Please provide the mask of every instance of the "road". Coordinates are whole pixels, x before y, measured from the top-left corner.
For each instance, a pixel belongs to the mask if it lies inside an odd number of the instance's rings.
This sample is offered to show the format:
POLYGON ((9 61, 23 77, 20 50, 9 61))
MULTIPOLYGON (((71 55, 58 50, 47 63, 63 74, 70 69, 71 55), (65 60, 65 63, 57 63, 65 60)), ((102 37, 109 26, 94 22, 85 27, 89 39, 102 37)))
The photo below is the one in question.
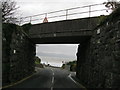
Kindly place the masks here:
POLYGON ((23 82, 18 84, 11 87, 9 88, 49 88, 49 90, 54 90, 56 88, 81 88, 78 84, 73 81, 70 76, 70 72, 66 70, 60 68, 56 68, 46 67, 44 68, 36 68, 36 73, 30 78, 24 81, 23 82))

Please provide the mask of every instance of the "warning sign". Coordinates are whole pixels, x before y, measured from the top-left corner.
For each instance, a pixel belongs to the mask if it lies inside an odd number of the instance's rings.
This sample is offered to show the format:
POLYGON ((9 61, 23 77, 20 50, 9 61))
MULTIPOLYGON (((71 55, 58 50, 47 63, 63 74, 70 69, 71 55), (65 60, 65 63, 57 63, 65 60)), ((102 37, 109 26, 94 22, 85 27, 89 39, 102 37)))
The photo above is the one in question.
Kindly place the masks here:
POLYGON ((48 22, 47 17, 45 17, 43 21, 43 23, 48 22))

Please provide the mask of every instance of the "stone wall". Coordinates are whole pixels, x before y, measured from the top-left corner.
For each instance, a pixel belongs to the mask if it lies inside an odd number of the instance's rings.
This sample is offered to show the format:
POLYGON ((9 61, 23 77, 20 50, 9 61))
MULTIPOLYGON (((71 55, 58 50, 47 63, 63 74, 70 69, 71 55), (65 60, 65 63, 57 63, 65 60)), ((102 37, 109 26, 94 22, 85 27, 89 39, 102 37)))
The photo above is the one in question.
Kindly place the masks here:
POLYGON ((89 39, 91 40, 87 40, 79 45, 78 49, 77 58, 77 67, 78 67, 77 71, 77 75, 76 75, 79 79, 82 84, 88 88, 116 88, 120 87, 120 8, 119 8, 104 20, 99 26, 95 28, 93 32, 93 36, 89 39))
POLYGON ((10 83, 9 78, 10 64, 10 47, 11 39, 13 31, 17 30, 16 29, 16 25, 10 24, 3 24, 2 37, 2 85, 4 85, 10 83))
MULTIPOLYGON (((2 62, 3 68, 3 86, 7 84, 13 83, 26 77, 30 75, 34 72, 35 64, 34 64, 35 48, 35 44, 33 43, 32 42, 27 35, 28 34, 25 34, 19 26, 13 25, 13 26, 17 28, 12 28, 14 29, 11 34, 11 40, 9 44, 8 42, 6 46, 7 39, 8 37, 3 36, 3 64, 2 62), (9 54, 5 54, 8 53, 5 51, 9 51, 9 54), (6 48, 9 48, 9 50, 6 50, 6 48)), ((3 35, 6 34, 5 32, 3 35)), ((10 26, 11 28, 11 25, 9 25, 10 26)))

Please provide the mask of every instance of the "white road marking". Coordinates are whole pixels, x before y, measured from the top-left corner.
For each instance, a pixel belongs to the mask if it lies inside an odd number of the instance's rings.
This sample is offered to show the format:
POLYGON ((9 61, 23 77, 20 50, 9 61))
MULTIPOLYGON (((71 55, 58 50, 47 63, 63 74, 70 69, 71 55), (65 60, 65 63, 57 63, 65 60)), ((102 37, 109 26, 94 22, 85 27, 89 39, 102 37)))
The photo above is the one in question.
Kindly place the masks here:
POLYGON ((53 69, 51 69, 52 71, 53 73, 53 69))
POLYGON ((52 78, 52 83, 51 90, 53 90, 54 78, 54 73, 52 67, 51 70, 53 75, 52 78))
POLYGON ((54 77, 54 73, 53 71, 53 75, 54 77))
POLYGON ((71 76, 71 75, 70 73, 68 77, 76 84, 83 88, 85 88, 85 90, 86 90, 86 88, 74 80, 71 76))
POLYGON ((70 73, 68 77, 73 81, 73 82, 77 84, 77 83, 71 76, 71 75, 70 73))
POLYGON ((54 75, 52 78, 52 83, 54 83, 54 75))
POLYGON ((54 73, 52 69, 50 70, 53 72, 52 83, 54 83, 54 73))
POLYGON ((51 90, 53 90, 53 87, 51 87, 51 90))

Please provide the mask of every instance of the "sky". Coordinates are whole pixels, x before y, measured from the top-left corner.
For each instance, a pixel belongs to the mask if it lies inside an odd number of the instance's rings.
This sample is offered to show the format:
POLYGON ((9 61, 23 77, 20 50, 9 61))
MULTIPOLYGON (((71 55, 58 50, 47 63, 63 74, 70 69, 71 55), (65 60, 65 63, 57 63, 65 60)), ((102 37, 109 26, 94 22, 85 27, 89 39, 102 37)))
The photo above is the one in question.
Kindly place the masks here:
MULTIPOLYGON (((38 14, 46 13, 60 10, 72 8, 76 7, 80 7, 89 5, 102 3, 108 1, 106 0, 14 0, 17 2, 17 6, 21 7, 19 9, 19 15, 20 17, 31 16, 38 14)), ((83 9, 79 9, 77 10, 69 10, 68 14, 70 14, 72 12, 84 11, 83 9)), ((65 11, 64 11, 60 13, 55 13, 55 15, 54 14, 50 14, 50 16, 54 16, 56 15, 65 14, 65 11)), ((43 15, 35 17, 31 18, 33 19, 37 19, 44 18, 45 16, 46 15, 41 16, 43 15)), ((90 9, 94 9, 105 8, 104 5, 102 6, 93 7, 90 9)), ((93 13, 93 15, 96 15, 100 13, 98 11, 97 13, 93 13)), ((54 19, 52 19, 48 18, 48 21, 53 21, 54 19)), ((40 21, 40 19, 37 23, 38 23, 40 22, 40 24, 43 20, 43 19, 40 21)), ((70 16, 70 18, 74 18, 76 16, 70 16)), ((58 20, 62 18, 58 18, 56 19, 54 20, 58 20)), ((88 11, 89 8, 84 8, 88 11)), ((83 13, 81 16, 85 16, 83 13)), ((30 18, 28 19, 24 19, 28 21, 30 18)), ((36 22, 35 20, 35 22, 33 21, 32 23, 36 23, 36 22)), ((48 15, 49 17, 49 14, 48 15)), ((80 18, 80 15, 79 16, 80 18)))
MULTIPOLYGON (((55 11, 66 9, 77 7, 80 7, 89 5, 102 3, 108 1, 106 0, 14 0, 17 2, 17 6, 19 6, 20 7, 18 11, 18 16, 23 17, 30 16, 43 13, 55 11)), ((45 44, 47 45, 43 44, 39 44, 41 45, 36 45, 36 55, 40 57, 41 58, 43 63, 49 63, 53 65, 59 64, 59 67, 62 63, 62 61, 65 61, 76 60, 76 56, 78 45, 79 44, 68 44, 70 45, 66 44, 49 44, 51 45, 45 44), (68 59, 65 59, 66 58, 68 59)), ((95 9, 104 8, 104 6, 97 6, 99 7, 94 7, 90 9, 95 9)), ((85 11, 83 10, 77 10, 73 11, 69 11, 68 13, 74 12, 85 11)), ((64 13, 65 15, 65 12, 61 12, 59 13, 55 13, 56 16, 56 14, 58 15, 62 13, 62 14, 64 13)), ((67 18, 71 18, 71 19, 75 17, 77 18, 77 14, 76 16, 72 16, 67 18)), ((32 23, 41 23, 42 21, 38 20, 40 21, 34 22, 32 23)), ((98 11, 97 13, 93 13, 93 15, 95 15, 99 14, 98 11)), ((35 18, 39 19, 40 17, 39 15, 38 17, 35 18)), ((90 8, 86 8, 87 11, 90 8)), ((103 14, 105 14, 105 12, 100 13, 103 14)), ((44 14, 42 17, 45 17, 44 14)), ((59 20, 59 18, 55 19, 58 20, 59 20)), ((86 15, 82 15, 80 16, 84 16, 86 15)), ((49 17, 48 20, 49 21, 50 21, 49 17)), ((63 19, 62 17, 61 21, 63 19)), ((32 19, 34 19, 33 17, 32 19)))
POLYGON ((43 56, 54 57, 67 58, 76 59, 76 55, 78 46, 78 44, 38 44, 36 47, 37 52, 36 50, 36 52, 38 56, 43 56))
POLYGON ((20 6, 20 12, 22 12, 22 15, 25 16, 33 15, 47 12, 54 11, 58 10, 71 8, 81 6, 89 5, 93 4, 106 2, 108 0, 14 0, 16 1, 18 6, 20 6))
POLYGON ((64 62, 64 63, 67 62, 77 60, 76 53, 77 53, 78 45, 79 44, 37 44, 36 47, 36 55, 41 58, 42 63, 49 64, 54 66, 58 66, 61 67, 63 63, 61 63, 64 62))

